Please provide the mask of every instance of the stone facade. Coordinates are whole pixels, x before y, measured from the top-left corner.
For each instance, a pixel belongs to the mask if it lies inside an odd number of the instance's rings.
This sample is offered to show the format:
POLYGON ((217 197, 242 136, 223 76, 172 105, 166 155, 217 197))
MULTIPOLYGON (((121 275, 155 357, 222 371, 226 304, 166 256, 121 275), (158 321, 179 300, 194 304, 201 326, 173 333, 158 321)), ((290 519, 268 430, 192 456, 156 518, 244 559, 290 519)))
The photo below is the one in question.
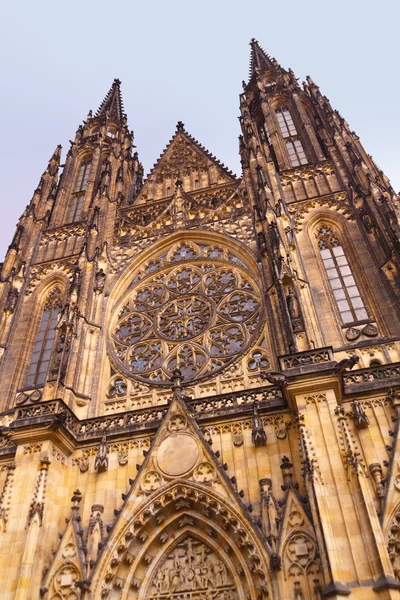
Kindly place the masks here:
POLYGON ((203 600, 321 599, 348 596, 359 600, 399 598, 400 582, 400 335, 399 312, 400 249, 399 198, 345 121, 309 77, 303 87, 253 40, 251 44, 251 73, 240 97, 242 178, 237 178, 178 123, 176 132, 145 181, 123 109, 119 81, 115 80, 98 111, 79 127, 59 176, 61 147, 57 147, 21 219, 0 271, 0 583, 4 600, 150 599, 203 600))

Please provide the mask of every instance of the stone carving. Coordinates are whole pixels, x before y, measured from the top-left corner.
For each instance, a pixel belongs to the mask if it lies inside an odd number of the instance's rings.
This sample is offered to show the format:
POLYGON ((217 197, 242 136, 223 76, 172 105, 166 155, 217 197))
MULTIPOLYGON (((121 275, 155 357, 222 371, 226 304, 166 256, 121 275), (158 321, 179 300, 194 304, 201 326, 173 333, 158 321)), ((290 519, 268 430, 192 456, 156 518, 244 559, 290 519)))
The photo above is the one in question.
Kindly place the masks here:
MULTIPOLYGON (((198 261, 199 248, 193 243, 174 245, 162 258, 162 262, 142 283, 139 279, 120 310, 111 334, 114 352, 114 359, 127 375, 136 377, 145 383, 158 384, 169 380, 174 369, 179 368, 187 381, 214 376, 219 371, 228 366, 254 342, 263 320, 261 295, 257 284, 242 267, 238 258, 235 266, 220 263, 226 260, 224 255, 216 265, 210 255, 198 261), (174 263, 183 261, 184 265, 175 266, 174 263)), ((263 356, 254 368, 269 366, 263 356)), ((229 254, 226 258, 232 262, 236 257, 229 254)))
POLYGON ((29 400, 29 401, 33 402, 37 402, 41 400, 42 396, 42 391, 38 389, 35 390, 31 392, 22 392, 17 395, 16 400, 16 405, 18 406, 23 404, 29 400))
POLYGON ((307 533, 297 529, 295 534, 290 535, 285 543, 284 558, 284 567, 288 578, 299 584, 302 583, 306 592, 303 597, 306 598, 311 598, 312 588, 308 589, 312 579, 311 574, 316 580, 321 572, 321 568, 316 543, 307 533))
POLYGON ((333 360, 333 354, 331 348, 320 348, 317 350, 309 350, 301 352, 293 353, 280 357, 280 365, 282 369, 288 369, 306 365, 317 364, 333 360))
POLYGON ((209 483, 215 479, 215 469, 211 464, 207 462, 203 462, 198 465, 194 472, 194 479, 199 482, 204 483, 209 483))
POLYGON ((16 307, 18 300, 19 296, 19 292, 15 287, 11 286, 8 292, 5 303, 4 308, 4 312, 11 314, 13 313, 16 307))
POLYGON ((400 491, 400 465, 398 462, 397 464, 397 474, 394 480, 393 485, 394 483, 394 487, 399 493, 400 491))
POLYGON ((74 558, 76 555, 76 549, 74 544, 72 543, 67 543, 62 552, 62 556, 65 558, 74 558))
POLYGON ((176 432, 184 430, 187 426, 187 422, 185 418, 180 414, 172 415, 168 423, 167 427, 170 432, 176 432))
POLYGON ((302 320, 301 315, 299 304, 295 289, 292 285, 287 289, 286 302, 291 323, 294 331, 299 331, 304 328, 302 320))
POLYGON ((123 449, 118 452, 118 462, 120 466, 125 466, 128 462, 129 456, 128 451, 127 449, 123 449))
POLYGON ((118 377, 113 380, 113 381, 109 389, 108 390, 107 395, 109 398, 120 397, 126 395, 127 391, 127 385, 123 378, 119 377, 118 377))
POLYGON ((243 445, 244 439, 243 435, 243 431, 240 429, 241 430, 236 430, 232 431, 232 439, 233 445, 238 447, 242 445, 243 445))
POLYGON ((156 490, 161 486, 162 482, 162 477, 158 472, 153 470, 154 471, 148 471, 145 475, 141 483, 142 490, 147 493, 150 493, 156 490))
POLYGON ((358 370, 353 373, 343 373, 343 382, 346 387, 354 386, 358 384, 370 383, 377 380, 396 380, 400 379, 400 363, 394 363, 387 365, 381 365, 358 370))
POLYGON ((264 369, 268 369, 270 365, 266 352, 263 348, 253 350, 248 360, 247 364, 249 371, 256 371, 264 369))
POLYGON ((54 577, 51 587, 49 598, 52 600, 66 599, 77 600, 81 597, 80 591, 75 586, 76 582, 80 579, 80 574, 78 570, 72 562, 67 561, 63 564, 54 577))
POLYGON ((108 456, 107 441, 106 434, 104 433, 98 448, 98 452, 95 461, 94 466, 95 470, 99 472, 106 471, 108 468, 108 456))
POLYGON ((374 337, 378 336, 378 330, 376 326, 372 324, 367 324, 362 330, 362 332, 365 336, 370 337, 374 337))
POLYGON ((169 552, 158 567, 152 579, 148 596, 149 600, 169 599, 202 600, 209 598, 216 600, 237 600, 238 595, 234 585, 232 576, 224 562, 209 546, 193 537, 188 537, 183 542, 178 542, 173 550, 169 552))
POLYGON ((346 338, 350 341, 354 341, 360 337, 361 333, 361 331, 360 330, 353 327, 350 327, 350 328, 346 330, 346 338))
POLYGON ((256 447, 261 446, 265 446, 267 442, 267 439, 263 423, 258 413, 255 403, 253 407, 252 428, 252 442, 256 447))
POLYGON ((79 468, 82 473, 86 472, 89 468, 89 459, 87 456, 83 456, 79 458, 79 468))
POLYGON ((358 429, 361 429, 368 428, 369 422, 369 420, 365 412, 360 404, 357 400, 354 400, 352 404, 353 412, 353 419, 355 424, 358 429))
POLYGON ((390 559, 393 565, 393 568, 396 579, 400 581, 400 505, 398 505, 394 515, 391 520, 388 530, 388 551, 390 559))

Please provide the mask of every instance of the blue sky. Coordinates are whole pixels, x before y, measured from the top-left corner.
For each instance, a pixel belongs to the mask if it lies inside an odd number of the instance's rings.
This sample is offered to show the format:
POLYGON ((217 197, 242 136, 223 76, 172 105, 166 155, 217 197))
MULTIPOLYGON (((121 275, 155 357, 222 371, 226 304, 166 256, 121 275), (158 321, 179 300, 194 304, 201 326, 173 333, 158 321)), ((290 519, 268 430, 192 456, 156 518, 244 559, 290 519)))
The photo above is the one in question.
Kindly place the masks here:
POLYGON ((136 146, 147 173, 173 134, 177 120, 183 120, 187 130, 236 173, 240 174, 237 140, 239 134, 238 101, 242 80, 248 78, 249 42, 252 36, 286 68, 292 68, 301 81, 309 74, 358 134, 367 151, 390 178, 396 190, 400 189, 399 45, 398 30, 400 3, 394 1, 340 0, 331 3, 311 0, 278 2, 264 1, 243 2, 221 0, 194 2, 177 0, 144 2, 124 0, 113 2, 87 0, 60 2, 19 0, 0 7, 1 104, 0 253, 3 257, 12 237, 18 218, 29 201, 50 156, 58 143, 63 144, 63 159, 78 126, 89 110, 97 108, 115 77, 120 78, 129 125, 135 132, 136 146))

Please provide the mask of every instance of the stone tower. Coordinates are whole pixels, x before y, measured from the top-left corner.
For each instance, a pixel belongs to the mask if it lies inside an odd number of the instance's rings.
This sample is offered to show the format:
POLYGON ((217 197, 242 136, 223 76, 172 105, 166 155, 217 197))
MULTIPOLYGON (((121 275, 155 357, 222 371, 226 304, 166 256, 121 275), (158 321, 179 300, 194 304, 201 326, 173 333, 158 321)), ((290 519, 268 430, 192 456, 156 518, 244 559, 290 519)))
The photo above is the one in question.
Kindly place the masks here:
POLYGON ((400 558, 400 361, 399 285, 400 281, 399 198, 347 124, 309 77, 303 86, 252 39, 250 77, 240 97, 242 177, 236 177, 177 122, 176 132, 145 180, 123 108, 119 80, 115 80, 95 115, 91 111, 76 133, 59 176, 61 149, 58 145, 20 221, 0 272, 0 578, 3 600, 265 600, 305 600, 349 596, 359 600, 399 598, 400 558))

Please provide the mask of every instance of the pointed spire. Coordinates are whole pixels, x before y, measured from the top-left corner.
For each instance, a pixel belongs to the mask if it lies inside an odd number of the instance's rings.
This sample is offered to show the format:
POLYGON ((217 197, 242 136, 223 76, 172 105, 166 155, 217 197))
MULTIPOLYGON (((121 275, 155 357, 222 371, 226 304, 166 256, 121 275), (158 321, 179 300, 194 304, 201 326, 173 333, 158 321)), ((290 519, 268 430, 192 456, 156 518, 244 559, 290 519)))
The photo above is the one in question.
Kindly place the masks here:
POLYGON ((251 48, 250 61, 250 78, 257 69, 270 69, 274 68, 275 59, 274 59, 267 54, 263 48, 259 45, 258 41, 252 38, 250 44, 251 48))
POLYGON ((58 171, 59 165, 60 167, 60 162, 62 146, 58 145, 55 150, 48 164, 48 166, 44 174, 48 173, 52 176, 56 175, 58 171))
POLYGON ((118 79, 114 79, 113 83, 109 91, 105 97, 96 113, 96 118, 108 118, 118 123, 122 122, 126 117, 123 107, 123 104, 120 86, 122 82, 118 79))

